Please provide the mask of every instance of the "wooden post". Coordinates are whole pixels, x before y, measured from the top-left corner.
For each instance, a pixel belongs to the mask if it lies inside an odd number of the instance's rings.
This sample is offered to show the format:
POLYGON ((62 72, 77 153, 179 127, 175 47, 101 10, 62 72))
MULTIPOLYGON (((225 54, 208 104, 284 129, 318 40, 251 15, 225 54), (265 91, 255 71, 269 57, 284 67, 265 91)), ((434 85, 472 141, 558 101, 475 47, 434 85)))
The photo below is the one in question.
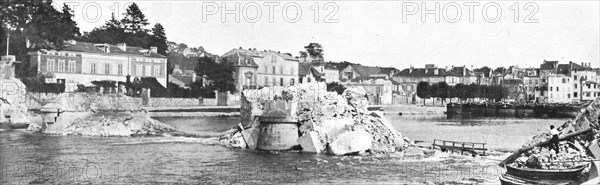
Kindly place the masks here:
POLYGON ((452 152, 451 152, 452 154, 455 148, 455 142, 452 142, 452 152))

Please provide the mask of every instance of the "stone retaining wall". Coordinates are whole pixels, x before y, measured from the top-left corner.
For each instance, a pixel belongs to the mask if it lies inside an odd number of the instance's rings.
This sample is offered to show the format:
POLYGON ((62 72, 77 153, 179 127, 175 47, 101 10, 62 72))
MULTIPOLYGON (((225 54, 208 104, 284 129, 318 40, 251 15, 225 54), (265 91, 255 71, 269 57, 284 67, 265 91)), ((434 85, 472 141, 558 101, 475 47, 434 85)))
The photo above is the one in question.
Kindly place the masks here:
POLYGON ((150 98, 151 103, 150 107, 177 107, 196 106, 201 106, 203 103, 201 99, 197 98, 150 98))

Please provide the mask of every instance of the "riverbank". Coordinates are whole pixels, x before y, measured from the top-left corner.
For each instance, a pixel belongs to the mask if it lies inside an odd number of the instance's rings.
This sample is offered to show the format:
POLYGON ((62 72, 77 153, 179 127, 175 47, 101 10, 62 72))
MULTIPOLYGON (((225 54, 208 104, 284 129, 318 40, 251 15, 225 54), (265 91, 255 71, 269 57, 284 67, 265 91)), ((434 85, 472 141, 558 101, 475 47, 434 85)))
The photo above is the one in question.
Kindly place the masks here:
POLYGON ((404 104, 400 104, 398 105, 372 105, 369 107, 381 107, 382 111, 385 115, 443 115, 446 110, 446 108, 442 106, 430 106, 416 105, 404 104))
POLYGON ((198 106, 176 107, 147 107, 141 108, 148 112, 151 117, 231 117, 240 116, 240 106, 239 105, 235 106, 198 106))

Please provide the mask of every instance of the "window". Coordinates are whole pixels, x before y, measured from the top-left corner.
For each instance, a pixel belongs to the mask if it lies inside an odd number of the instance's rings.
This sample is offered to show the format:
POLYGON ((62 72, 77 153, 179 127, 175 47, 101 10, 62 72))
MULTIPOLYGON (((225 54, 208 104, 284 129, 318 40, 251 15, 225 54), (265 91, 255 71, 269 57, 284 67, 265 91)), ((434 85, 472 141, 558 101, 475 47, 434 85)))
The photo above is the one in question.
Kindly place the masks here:
POLYGON ((566 83, 566 79, 564 78, 562 78, 562 83, 566 83))
POLYGON ((46 69, 47 67, 46 71, 54 71, 54 67, 55 59, 47 59, 46 69))
POLYGON ((577 98, 578 94, 577 92, 574 92, 573 97, 576 98, 577 98))
POLYGON ((160 66, 156 65, 154 67, 154 75, 152 76, 158 76, 156 77, 160 76, 160 66))
POLYGON ((159 74, 162 78, 163 77, 165 76, 164 69, 165 68, 159 67, 159 74))
POLYGON ((568 95, 567 93, 567 98, 571 98, 569 93, 568 95))
POLYGON ((75 72, 75 61, 73 60, 69 60, 67 66, 68 64, 68 72, 75 72))
POLYGON ((276 86, 277 84, 277 80, 274 76, 272 79, 273 86, 276 86))
POLYGON ((118 64, 117 70, 117 74, 119 75, 123 75, 123 65, 122 64, 118 64))
POLYGON ((151 75, 152 71, 152 66, 150 65, 145 65, 145 76, 151 76, 152 74, 151 75))
POLYGON ((590 97, 590 92, 586 92, 585 95, 586 93, 586 97, 590 97))
POLYGON ((560 91, 558 86, 556 89, 557 93, 558 92, 560 91))
POLYGON ((572 79, 577 80, 577 75, 574 75, 574 78, 572 79))
POLYGON ((269 72, 268 67, 269 66, 265 66, 264 71, 264 73, 268 73, 269 72))
POLYGON ((284 79, 282 78, 280 78, 280 86, 284 86, 284 79))
POLYGON ((92 63, 91 66, 91 74, 96 74, 97 66, 97 64, 96 63, 92 63))
POLYGON ((269 82, 267 81, 269 81, 267 76, 266 78, 265 76, 264 81, 264 85, 269 85, 269 82))
POLYGON ((66 71, 65 66, 65 61, 64 59, 60 59, 58 60, 58 64, 57 68, 58 67, 57 71, 62 72, 66 71))
POLYGON ((284 69, 283 65, 281 68, 280 66, 280 74, 284 74, 284 71, 283 73, 284 70, 282 69, 284 69))
POLYGON ((574 88, 577 89, 577 84, 574 84, 574 88))
POLYGON ((274 65, 272 68, 272 74, 276 74, 276 67, 274 65))
POLYGON ((553 91, 553 87, 551 85, 550 90, 551 91, 553 91))
POLYGON ((138 76, 142 76, 143 74, 143 66, 140 64, 136 64, 136 75, 138 76))
POLYGON ((108 63, 107 62, 104 66, 104 74, 110 74, 110 64, 108 63))
POLYGON ((311 78, 309 76, 307 79, 307 82, 311 82, 311 78))

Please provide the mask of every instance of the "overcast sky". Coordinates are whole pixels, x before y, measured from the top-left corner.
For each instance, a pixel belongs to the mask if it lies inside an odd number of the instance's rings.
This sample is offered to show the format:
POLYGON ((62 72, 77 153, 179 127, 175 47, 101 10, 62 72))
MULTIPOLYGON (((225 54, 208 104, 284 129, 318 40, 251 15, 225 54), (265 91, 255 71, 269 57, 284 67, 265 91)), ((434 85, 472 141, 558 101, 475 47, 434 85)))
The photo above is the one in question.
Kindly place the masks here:
MULTIPOLYGON (((600 65, 600 1, 562 2, 558 1, 529 3, 518 1, 476 2, 426 1, 425 9, 420 1, 380 1, 376 2, 346 1, 329 3, 321 1, 278 2, 278 5, 256 1, 239 1, 239 22, 235 22, 235 15, 226 15, 223 24, 221 12, 225 9, 234 10, 236 2, 203 1, 175 1, 171 2, 149 1, 139 1, 138 4, 151 24, 160 23, 165 27, 168 40, 180 43, 184 43, 191 47, 203 46, 208 52, 221 55, 234 48, 240 47, 279 51, 296 55, 310 42, 322 43, 325 59, 332 61, 349 61, 365 65, 390 66, 402 69, 410 66, 421 67, 430 63, 442 67, 456 65, 496 67, 514 65, 521 67, 538 67, 543 60, 558 60, 562 62, 591 62, 594 68, 600 65), (421 18, 424 9, 435 10, 435 3, 439 4, 440 21, 436 23, 434 14, 425 14, 425 22, 421 18), (301 15, 296 10, 296 5, 300 5, 301 15), (275 12, 270 16, 270 6, 275 12), (320 15, 315 22, 315 12, 320 15), (514 15, 518 15, 517 24, 514 15), (257 9, 261 14, 258 18, 257 9)), ((101 26, 115 10, 119 11, 119 19, 130 1, 57 1, 74 3, 75 19, 83 32, 101 26), (96 8, 102 13, 97 15, 96 8)))

